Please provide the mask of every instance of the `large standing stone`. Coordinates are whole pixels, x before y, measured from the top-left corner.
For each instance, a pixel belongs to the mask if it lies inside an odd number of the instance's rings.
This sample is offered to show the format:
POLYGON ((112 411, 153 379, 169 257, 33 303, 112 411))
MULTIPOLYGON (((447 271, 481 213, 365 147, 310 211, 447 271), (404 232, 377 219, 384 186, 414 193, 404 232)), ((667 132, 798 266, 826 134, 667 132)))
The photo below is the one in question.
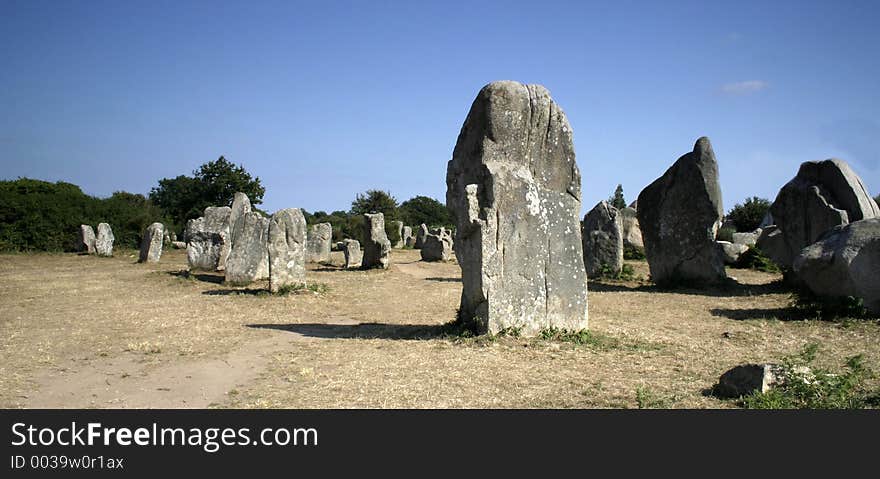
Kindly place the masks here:
POLYGON ((234 231, 237 222, 245 215, 252 212, 252 205, 246 193, 236 192, 230 209, 226 227, 219 228, 220 235, 226 235, 226 240, 222 245, 218 264, 216 269, 219 271, 225 270, 226 262, 231 251, 234 246, 231 236, 232 231, 234 231))
POLYGON ((161 223, 155 222, 146 228, 140 247, 139 262, 159 262, 162 252, 165 234, 165 226, 161 223))
POLYGON ((640 227, 639 226, 637 214, 637 210, 631 207, 627 207, 619 210, 623 228, 623 243, 625 248, 632 248, 640 251, 644 251, 644 244, 640 227))
POLYGON ((360 268, 362 265, 363 253, 362 253, 359 241, 352 239, 344 239, 342 250, 344 254, 344 268, 349 269, 360 268))
POLYGON ((433 234, 429 233, 426 237, 420 250, 420 256, 423 261, 447 261, 451 259, 453 255, 453 241, 450 235, 446 234, 433 234))
POLYGON ((544 87, 502 80, 485 86, 474 101, 460 132, 452 157, 448 164, 446 202, 457 218, 455 252, 462 271, 463 286, 459 314, 464 321, 472 321, 478 331, 495 333, 510 327, 518 328, 523 335, 532 336, 547 328, 582 330, 588 327, 587 286, 580 233, 581 177, 575 159, 571 130, 566 116, 544 87))
POLYGON ((403 248, 405 243, 404 236, 404 225, 402 221, 395 220, 391 222, 392 229, 397 231, 397 241, 393 244, 392 248, 398 249, 403 248))
POLYGON ((423 222, 419 227, 418 231, 416 232, 414 246, 415 249, 420 249, 422 246, 426 237, 429 232, 427 225, 426 226, 423 222))
POLYGON ((584 262, 588 277, 598 277, 605 273, 616 275, 620 272, 623 266, 623 229, 622 218, 618 210, 604 201, 600 202, 584 216, 582 236, 584 257, 584 262))
POLYGON ((683 282, 698 284, 718 282, 726 278, 722 252, 714 241, 723 215, 721 191, 718 180, 718 168, 709 139, 703 136, 695 144, 693 151, 682 156, 659 178, 644 189, 639 195, 637 212, 652 280, 658 284, 683 282))
POLYGON ((305 283, 306 220, 300 208, 288 208, 276 212, 269 220, 268 239, 269 277, 270 291, 274 293, 285 287, 305 283))
POLYGON ((98 256, 111 257, 113 252, 113 245, 115 238, 110 225, 106 223, 99 223, 95 244, 95 249, 98 256))
POLYGON ((385 232, 384 217, 383 213, 376 213, 374 214, 364 214, 364 221, 363 240, 364 238, 362 265, 363 268, 377 268, 388 269, 390 262, 390 254, 391 244, 385 232))
POLYGON ((229 228, 229 220, 231 213, 231 207, 207 207, 204 212, 204 216, 199 218, 188 221, 185 233, 187 244, 187 257, 189 266, 191 270, 217 271, 220 264, 221 253, 226 250, 224 246, 232 240, 229 228))
POLYGON ((94 230, 91 225, 81 225, 80 232, 78 250, 90 254, 96 254, 95 242, 96 244, 96 238, 94 230))
POLYGON ((311 226, 308 230, 307 235, 307 240, 306 261, 312 263, 317 263, 330 261, 330 255, 332 236, 332 227, 330 223, 320 223, 311 226))
POLYGON ((880 209, 868 193, 862 181, 843 160, 829 159, 823 161, 802 163, 795 177, 781 188, 769 211, 778 230, 765 231, 757 243, 758 248, 782 268, 791 269, 793 260, 803 248, 817 241, 822 234, 837 226, 864 219, 880 217, 880 209))
POLYGON ((246 214, 239 218, 232 233, 232 248, 226 262, 225 275, 226 282, 233 285, 245 285, 268 276, 268 234, 269 220, 256 212, 246 213, 246 214))
POLYGON ((825 235, 817 242, 803 249, 793 262, 793 269, 798 279, 816 295, 824 297, 836 297, 851 296, 862 298, 867 309, 874 314, 880 314, 880 218, 871 218, 836 227, 825 235))

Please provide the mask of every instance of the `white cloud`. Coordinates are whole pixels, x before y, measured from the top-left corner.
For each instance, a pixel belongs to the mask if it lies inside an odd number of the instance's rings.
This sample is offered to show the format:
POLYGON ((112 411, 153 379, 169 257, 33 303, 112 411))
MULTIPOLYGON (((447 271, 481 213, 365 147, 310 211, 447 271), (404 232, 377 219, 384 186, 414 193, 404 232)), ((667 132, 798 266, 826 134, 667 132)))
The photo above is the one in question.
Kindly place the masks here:
POLYGON ((740 82, 730 83, 722 85, 721 90, 723 93, 737 95, 749 94, 766 89, 769 86, 767 82, 759 80, 749 80, 740 82))

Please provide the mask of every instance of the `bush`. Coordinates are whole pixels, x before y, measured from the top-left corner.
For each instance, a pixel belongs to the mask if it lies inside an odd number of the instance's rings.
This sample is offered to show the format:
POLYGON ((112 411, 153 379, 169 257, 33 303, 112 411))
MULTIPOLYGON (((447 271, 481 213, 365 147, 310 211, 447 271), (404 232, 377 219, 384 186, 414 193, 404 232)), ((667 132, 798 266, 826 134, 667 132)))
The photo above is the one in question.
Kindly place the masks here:
POLYGON ((845 372, 833 373, 823 369, 816 368, 811 365, 819 348, 817 344, 809 344, 798 354, 784 358, 781 372, 777 375, 780 383, 766 393, 756 392, 742 399, 742 406, 749 409, 859 409, 875 405, 878 395, 878 391, 870 391, 864 383, 873 377, 873 372, 865 366, 861 355, 849 357, 845 363, 845 372))
POLYGON ((631 281, 636 279, 634 268, 628 264, 623 264, 620 271, 616 271, 604 263, 600 268, 598 275, 598 278, 600 278, 621 281, 631 281))
POLYGON ((750 246, 748 250, 741 255, 734 266, 735 268, 750 269, 771 273, 777 273, 781 272, 780 268, 771 260, 767 257, 756 247, 750 246))
POLYGON ((624 245, 624 259, 629 260, 645 260, 646 258, 645 254, 643 249, 630 245, 624 245))
POLYGON ((722 241, 733 242, 733 233, 737 232, 735 228, 727 227, 723 227, 719 229, 719 230, 716 236, 716 241, 722 241))
POLYGON ((868 318, 869 314, 862 299, 852 296, 830 297, 820 297, 807 290, 800 290, 792 293, 790 306, 802 317, 823 320, 836 320, 849 318, 858 319, 868 318))
POLYGON ((101 222, 109 223, 114 233, 116 246, 138 248, 143 232, 153 222, 169 223, 153 203, 142 195, 116 191, 111 197, 103 199, 87 195, 76 185, 63 182, 52 183, 33 179, 21 178, 13 181, 0 181, 0 251, 75 251, 78 243, 80 225, 85 224, 94 227, 101 222))
POLYGON ((772 203, 768 200, 755 196, 747 199, 743 204, 737 204, 727 213, 727 218, 733 221, 737 231, 744 232, 751 232, 758 228, 769 209, 772 203))

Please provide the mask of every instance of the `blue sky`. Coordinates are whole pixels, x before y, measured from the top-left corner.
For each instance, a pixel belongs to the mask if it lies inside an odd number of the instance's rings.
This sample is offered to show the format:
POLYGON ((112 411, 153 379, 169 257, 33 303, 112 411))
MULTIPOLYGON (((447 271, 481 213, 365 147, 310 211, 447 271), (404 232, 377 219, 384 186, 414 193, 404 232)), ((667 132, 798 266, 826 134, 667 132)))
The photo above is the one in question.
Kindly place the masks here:
POLYGON ((610 195, 619 182, 629 202, 703 135, 710 136, 718 159, 725 210, 752 194, 772 199, 803 161, 839 157, 849 162, 875 196, 880 187, 880 2, 677 2, 450 2, 137 2, 0 0, 0 178, 11 179, 21 176, 80 184, 89 195, 106 196, 118 190, 147 194, 160 178, 185 174, 222 155, 260 177, 265 187, 264 210, 301 206, 310 211, 348 209, 356 193, 372 188, 389 190, 400 202, 421 193, 445 201, 445 167, 473 98, 485 83, 505 79, 544 84, 569 116, 583 179, 583 212, 610 195))

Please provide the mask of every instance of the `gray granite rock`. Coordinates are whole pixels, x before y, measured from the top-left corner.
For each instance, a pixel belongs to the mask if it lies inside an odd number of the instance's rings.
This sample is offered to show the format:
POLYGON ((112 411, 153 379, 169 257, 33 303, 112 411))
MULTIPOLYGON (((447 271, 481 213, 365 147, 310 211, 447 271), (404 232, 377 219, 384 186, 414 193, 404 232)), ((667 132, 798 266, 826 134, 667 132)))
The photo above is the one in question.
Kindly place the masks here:
POLYGON ((217 268, 218 271, 223 271, 229 255, 234 245, 231 239, 231 234, 240 218, 247 214, 252 212, 252 205, 247 195, 240 192, 236 192, 229 213, 227 220, 227 226, 218 228, 221 233, 227 235, 227 240, 222 244, 220 256, 217 268))
POLYGON ((269 221, 267 246, 268 250, 270 291, 275 293, 283 288, 305 283, 306 274, 305 263, 306 241, 306 220, 300 208, 288 208, 276 212, 269 221))
POLYGON ((581 177, 575 158, 571 129, 565 114, 543 86, 503 81, 488 84, 478 94, 461 129, 452 157, 448 164, 446 203, 456 217, 455 253, 462 270, 462 292, 459 315, 479 332, 498 332, 506 328, 517 328, 524 336, 533 336, 550 327, 575 331, 588 328, 587 295, 587 276, 584 268, 579 216, 581 205, 581 177))
POLYGON ((605 273, 613 275, 619 274, 623 266, 623 221, 619 211, 605 201, 601 201, 586 214, 583 221, 582 239, 583 243, 584 262, 588 277, 598 277, 605 273))
POLYGON ((332 238, 332 225, 329 223, 319 223, 309 227, 307 231, 307 240, 306 261, 310 263, 318 263, 330 261, 330 254, 332 238))
POLYGON ((391 227, 398 232, 397 240, 392 246, 393 248, 398 249, 403 248, 405 243, 404 232, 404 226, 402 221, 391 221, 391 227))
POLYGON ((454 256, 453 247, 453 241, 450 235, 446 234, 433 234, 429 233, 426 237, 420 250, 420 256, 423 261, 448 261, 454 256))
POLYGON ((732 234, 733 241, 732 242, 736 244, 740 244, 748 246, 755 246, 762 232, 761 227, 752 232, 742 232, 744 233, 737 232, 732 234))
POLYGON ((391 244, 385 232, 384 215, 381 213, 364 214, 363 247, 362 267, 366 269, 369 268, 378 268, 387 269, 390 264, 390 256, 391 244))
POLYGON ((226 251, 231 238, 229 227, 229 220, 231 213, 231 207, 207 207, 202 217, 188 221, 185 233, 187 244, 187 253, 188 263, 191 270, 215 271, 219 268, 222 252, 226 251))
POLYGON ((362 265, 363 254, 360 246, 360 242, 353 239, 344 239, 342 249, 344 256, 344 269, 351 269, 360 268, 362 265))
POLYGON ((165 226, 161 223, 155 222, 148 227, 145 232, 140 247, 139 258, 139 262, 159 262, 162 253, 165 235, 165 226))
POLYGON ((426 236, 429 232, 427 225, 423 223, 419 227, 418 231, 416 232, 414 246, 415 249, 419 249, 421 248, 426 236))
POLYGON ((644 251, 644 244, 640 227, 639 226, 637 214, 637 210, 631 207, 627 207, 620 210, 620 214, 623 228, 623 239, 624 247, 636 249, 640 251, 644 251))
POLYGON ((252 282, 269 276, 268 257, 268 231, 270 220, 255 212, 251 212, 239 217, 232 232, 232 247, 226 262, 225 275, 225 281, 232 285, 246 285, 252 282))
POLYGON ((749 248, 746 244, 733 243, 725 241, 717 241, 718 246, 721 250, 725 264, 729 265, 733 265, 737 263, 741 255, 747 251, 749 248))
POLYGON ((115 238, 110 225, 106 223, 100 223, 98 226, 97 234, 95 242, 95 248, 97 256, 110 257, 113 255, 113 246, 115 238))
POLYGON ((89 225, 81 225, 80 230, 78 250, 90 254, 96 254, 96 249, 95 245, 96 241, 96 236, 93 228, 89 225))
POLYGON ((714 241, 722 219, 722 202, 716 159, 708 138, 702 136, 695 144, 693 151, 682 156, 659 178, 644 189, 639 195, 637 212, 652 280, 659 285, 680 283, 703 284, 717 283, 726 279, 723 256, 714 241))

